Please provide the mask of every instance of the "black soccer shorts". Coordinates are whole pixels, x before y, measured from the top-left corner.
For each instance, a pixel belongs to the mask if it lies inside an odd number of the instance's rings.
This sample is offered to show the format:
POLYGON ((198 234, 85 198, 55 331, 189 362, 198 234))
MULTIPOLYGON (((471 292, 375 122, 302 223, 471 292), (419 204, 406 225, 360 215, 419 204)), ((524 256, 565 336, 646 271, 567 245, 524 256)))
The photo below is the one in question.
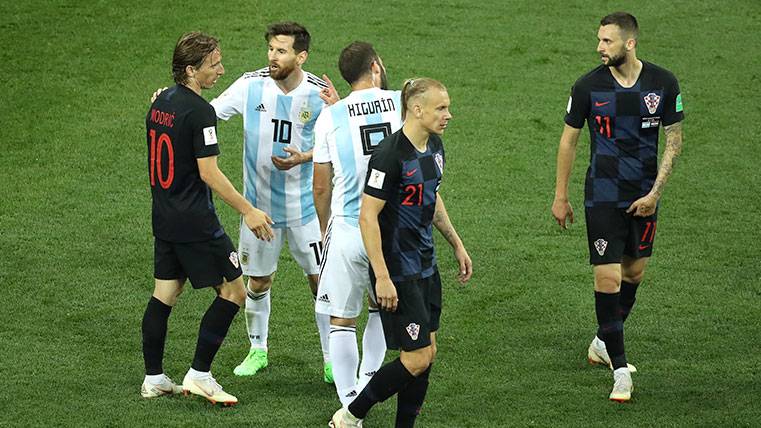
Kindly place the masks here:
POLYGON ((651 256, 656 232, 657 216, 657 210, 652 216, 644 217, 637 217, 632 214, 628 214, 624 208, 601 207, 586 207, 585 211, 589 252, 590 256, 590 264, 595 265, 621 263, 623 254, 636 259, 651 256))
MULTIPOLYGON (((387 348, 406 351, 412 351, 431 345, 430 334, 439 330, 442 302, 442 290, 439 272, 435 270, 433 275, 426 278, 408 281, 394 282, 399 300, 397 308, 395 312, 383 310, 379 311, 381 317, 387 348)), ((375 295, 375 277, 371 274, 372 290, 375 295)))
POLYGON ((195 289, 221 285, 224 277, 229 283, 242 275, 237 253, 229 237, 225 234, 223 236, 208 241, 185 243, 174 243, 155 238, 154 249, 154 275, 156 279, 168 280, 188 278, 195 289))

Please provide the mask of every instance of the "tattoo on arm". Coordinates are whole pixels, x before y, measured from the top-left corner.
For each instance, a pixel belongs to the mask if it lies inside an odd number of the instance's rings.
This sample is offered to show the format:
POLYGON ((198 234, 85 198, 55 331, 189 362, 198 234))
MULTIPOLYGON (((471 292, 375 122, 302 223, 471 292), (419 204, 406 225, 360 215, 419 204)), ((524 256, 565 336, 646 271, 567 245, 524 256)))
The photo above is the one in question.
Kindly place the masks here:
POLYGON ((448 218, 445 211, 441 211, 437 210, 434 214, 433 222, 434 226, 435 226, 450 245, 455 245, 454 237, 456 236, 454 228, 448 218))
POLYGON ((680 155, 682 148, 682 125, 680 121, 664 128, 664 132, 666 137, 666 146, 664 152, 662 161, 653 188, 652 192, 659 197, 662 193, 664 187, 673 170, 673 168, 676 158, 680 155))

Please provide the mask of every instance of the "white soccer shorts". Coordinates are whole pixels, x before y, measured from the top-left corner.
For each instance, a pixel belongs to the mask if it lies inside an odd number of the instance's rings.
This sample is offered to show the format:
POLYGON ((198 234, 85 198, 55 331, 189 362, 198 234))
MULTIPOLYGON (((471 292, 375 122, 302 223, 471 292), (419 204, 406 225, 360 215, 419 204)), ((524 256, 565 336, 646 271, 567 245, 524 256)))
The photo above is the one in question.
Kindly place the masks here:
POLYGON ((365 292, 370 292, 369 261, 363 243, 357 220, 340 217, 334 217, 331 221, 326 234, 325 243, 324 259, 321 268, 317 297, 315 304, 315 312, 341 318, 355 318, 359 316, 364 306, 364 298, 365 292))
POLYGON ((272 275, 277 269, 278 261, 283 245, 287 239, 291 255, 307 275, 314 275, 319 273, 319 267, 322 255, 321 235, 317 216, 312 221, 302 226, 279 228, 273 228, 274 238, 269 242, 258 239, 248 227, 241 221, 239 248, 239 256, 243 275, 259 277, 272 275))

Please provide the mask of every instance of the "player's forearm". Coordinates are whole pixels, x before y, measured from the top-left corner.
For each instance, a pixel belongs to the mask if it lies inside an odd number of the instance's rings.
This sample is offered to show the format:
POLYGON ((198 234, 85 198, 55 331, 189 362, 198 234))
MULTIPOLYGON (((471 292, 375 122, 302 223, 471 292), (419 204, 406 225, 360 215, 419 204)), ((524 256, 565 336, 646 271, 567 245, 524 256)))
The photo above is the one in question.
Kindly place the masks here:
POLYGON ((664 127, 666 139, 666 145, 656 179, 650 193, 659 199, 667 182, 672 173, 676 158, 681 154, 683 142, 682 135, 682 126, 680 122, 664 127))
POLYGON ((382 251, 380 229, 377 218, 377 214, 373 217, 361 212, 360 217, 360 229, 363 242, 366 251, 372 268, 377 279, 390 277, 382 251))
POLYGON ((331 213, 330 203, 331 199, 331 189, 319 189, 315 186, 313 195, 314 195, 315 208, 323 237, 326 232, 327 226, 331 213))
POLYGON ((455 249, 462 247, 464 245, 451 222, 442 199, 438 194, 436 204, 433 220, 433 224, 451 246, 455 249))
POLYGON ((569 132, 565 129, 559 143, 556 166, 556 178, 555 199, 568 200, 568 185, 576 153, 576 144, 578 140, 578 132, 569 132))
POLYGON ((255 207, 241 195, 234 187, 227 177, 218 169, 215 170, 202 175, 202 180, 226 203, 242 215, 244 215, 255 207))

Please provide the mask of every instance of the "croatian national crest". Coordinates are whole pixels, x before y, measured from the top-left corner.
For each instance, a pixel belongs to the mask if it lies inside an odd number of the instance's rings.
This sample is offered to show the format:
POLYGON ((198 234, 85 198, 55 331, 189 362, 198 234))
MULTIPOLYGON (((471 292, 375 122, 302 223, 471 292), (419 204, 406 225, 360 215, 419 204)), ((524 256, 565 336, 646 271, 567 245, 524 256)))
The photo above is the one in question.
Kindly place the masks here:
POLYGON ((648 93, 644 98, 645 103, 648 110, 650 114, 655 114, 659 105, 661 97, 654 93, 648 93))
POLYGON ((443 156, 439 153, 435 153, 433 157, 435 162, 438 167, 441 174, 443 174, 444 162, 443 156))
POLYGON ((607 247, 608 243, 608 242, 602 239, 598 239, 593 243, 596 250, 600 256, 603 256, 607 247))
POLYGON ((419 325, 414 323, 410 323, 406 328, 406 330, 413 341, 417 340, 418 338, 420 327, 419 325))
POLYGON ((230 262, 233 264, 236 269, 239 268, 239 263, 238 254, 234 251, 230 253, 229 258, 230 262))

